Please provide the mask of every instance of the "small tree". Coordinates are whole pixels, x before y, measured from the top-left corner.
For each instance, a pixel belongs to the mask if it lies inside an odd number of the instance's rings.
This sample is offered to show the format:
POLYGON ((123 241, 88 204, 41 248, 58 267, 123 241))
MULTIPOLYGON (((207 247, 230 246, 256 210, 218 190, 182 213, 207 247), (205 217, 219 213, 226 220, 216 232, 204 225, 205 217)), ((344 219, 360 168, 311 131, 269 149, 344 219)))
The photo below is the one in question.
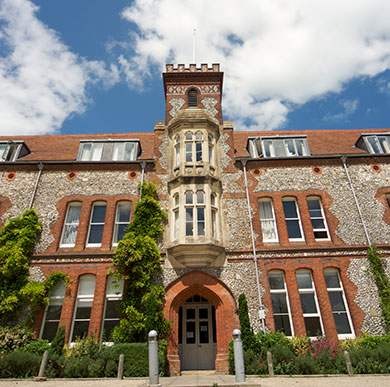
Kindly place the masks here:
POLYGON ((143 183, 142 188, 142 196, 140 201, 136 206, 133 220, 129 227, 128 232, 119 243, 114 253, 113 266, 115 270, 114 274, 118 277, 128 281, 122 304, 123 317, 113 333, 114 342, 127 342, 146 341, 149 329, 156 329, 161 336, 169 331, 169 323, 164 318, 162 310, 164 291, 163 287, 152 284, 152 276, 161 270, 161 259, 157 243, 163 232, 163 223, 167 217, 157 200, 157 187, 152 183, 143 183))
POLYGON ((240 294, 238 301, 239 305, 238 309, 238 313, 240 322, 242 337, 243 346, 244 350, 247 350, 254 347, 256 343, 256 338, 250 325, 250 322, 248 310, 248 306, 245 294, 240 294))

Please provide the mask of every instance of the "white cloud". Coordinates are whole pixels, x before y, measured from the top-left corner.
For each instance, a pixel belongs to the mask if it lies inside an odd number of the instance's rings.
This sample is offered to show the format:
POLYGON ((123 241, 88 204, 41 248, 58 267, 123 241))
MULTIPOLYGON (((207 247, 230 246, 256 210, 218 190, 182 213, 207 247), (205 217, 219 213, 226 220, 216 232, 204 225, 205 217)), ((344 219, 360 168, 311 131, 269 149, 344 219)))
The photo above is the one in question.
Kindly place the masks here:
POLYGON ((0 135, 19 134, 44 134, 54 132, 60 128, 64 120, 74 113, 82 113, 88 103, 86 88, 89 83, 93 84, 101 82, 108 87, 118 81, 119 73, 115 66, 107 70, 103 63, 98 61, 88 61, 72 53, 67 46, 63 44, 55 32, 50 29, 37 19, 36 14, 38 8, 28 0, 0 0, 0 44, 5 54, 0 55, 0 135))
POLYGON ((288 113, 293 107, 331 92, 340 92, 346 82, 354 78, 364 76, 374 76, 390 68, 390 2, 386 0, 239 0, 135 0, 133 4, 124 10, 122 16, 138 27, 138 33, 131 38, 135 56, 127 58, 121 57, 122 70, 131 84, 137 78, 138 84, 157 68, 160 72, 166 62, 189 64, 192 60, 192 30, 197 27, 197 63, 221 63, 225 73, 224 108, 230 118, 250 128, 265 129, 278 128, 286 123, 288 113))
POLYGON ((359 104, 359 100, 357 99, 342 99, 338 102, 342 109, 342 112, 332 115, 329 114, 324 117, 324 120, 333 121, 338 121, 345 120, 354 113, 355 113, 358 108, 359 104))

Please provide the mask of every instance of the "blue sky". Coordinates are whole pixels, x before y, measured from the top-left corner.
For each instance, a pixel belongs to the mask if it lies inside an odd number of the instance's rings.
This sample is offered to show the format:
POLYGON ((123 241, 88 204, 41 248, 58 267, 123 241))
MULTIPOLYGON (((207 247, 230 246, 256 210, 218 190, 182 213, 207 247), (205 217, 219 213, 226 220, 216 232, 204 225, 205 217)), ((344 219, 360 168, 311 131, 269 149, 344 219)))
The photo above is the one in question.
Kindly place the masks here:
POLYGON ((233 120, 236 130, 371 128, 390 128, 390 22, 390 2, 386 0, 327 1, 309 0, 245 0, 238 2, 231 0, 200 1, 182 0, 0 0, 0 131, 0 135, 23 134, 140 132, 153 130, 154 122, 164 119, 164 99, 161 74, 166 63, 190 63, 192 59, 192 33, 196 27, 196 63, 220 63, 225 74, 224 89, 224 118, 233 120))

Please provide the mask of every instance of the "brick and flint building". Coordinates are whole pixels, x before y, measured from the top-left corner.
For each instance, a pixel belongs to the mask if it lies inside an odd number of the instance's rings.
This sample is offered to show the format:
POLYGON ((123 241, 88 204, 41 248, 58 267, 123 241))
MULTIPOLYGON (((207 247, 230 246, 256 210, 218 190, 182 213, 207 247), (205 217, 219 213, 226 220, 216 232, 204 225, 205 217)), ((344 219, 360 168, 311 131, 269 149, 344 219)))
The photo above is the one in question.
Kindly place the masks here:
POLYGON ((223 75, 218 65, 199 66, 168 65, 163 75, 166 107, 165 121, 156 122, 154 130, 148 133, 125 133, 86 135, 16 136, 0 137, 0 225, 29 208, 35 208, 43 225, 43 232, 35 248, 30 267, 31 279, 42 280, 52 272, 58 270, 68 274, 71 280, 70 291, 59 284, 50 295, 50 305, 36 316, 35 327, 38 337, 52 339, 59 325, 66 325, 66 341, 71 342, 79 335, 93 334, 105 341, 120 318, 117 306, 122 296, 122 284, 116 288, 108 275, 115 247, 121 238, 139 199, 138 185, 143 181, 152 181, 158 186, 160 203, 169 215, 163 239, 160 245, 163 270, 158 280, 166 289, 164 309, 166 317, 172 322, 172 332, 168 339, 168 357, 171 375, 187 369, 214 369, 221 374, 228 371, 228 345, 233 329, 238 328, 237 299, 242 292, 247 297, 251 322, 255 330, 282 331, 288 336, 323 334, 333 339, 346 339, 363 333, 382 334, 384 329, 378 293, 365 256, 370 243, 380 246, 386 258, 390 252, 390 129, 243 132, 222 117, 222 89, 223 75))

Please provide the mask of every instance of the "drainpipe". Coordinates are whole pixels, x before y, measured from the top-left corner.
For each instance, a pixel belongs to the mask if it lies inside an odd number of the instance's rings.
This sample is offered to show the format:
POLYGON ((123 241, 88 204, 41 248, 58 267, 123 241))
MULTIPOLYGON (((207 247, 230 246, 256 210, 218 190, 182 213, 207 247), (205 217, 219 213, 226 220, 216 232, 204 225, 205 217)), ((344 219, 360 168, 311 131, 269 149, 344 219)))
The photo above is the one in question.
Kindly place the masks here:
POLYGON ((255 243, 255 239, 252 218, 252 214, 250 200, 248 185, 246 165, 247 161, 246 159, 240 159, 243 166, 244 172, 245 186, 246 190, 247 202, 249 217, 250 227, 251 231, 252 247, 253 252, 255 269, 257 284, 258 295, 259 301, 259 317, 261 321, 262 330, 265 334, 265 317, 264 306, 262 300, 262 293, 260 281, 259 276, 258 264, 255 243))
POLYGON ((35 198, 38 186, 42 172, 43 168, 43 164, 41 161, 38 166, 39 170, 39 171, 35 184, 32 197, 30 202, 29 209, 31 209, 33 205, 34 200, 35 198))
POLYGON ((140 192, 139 201, 141 200, 142 196, 142 187, 144 179, 144 175, 146 164, 146 162, 141 162, 141 166, 142 170, 141 175, 141 179, 140 192))
POLYGON ((360 218, 369 247, 371 245, 371 241, 368 233, 361 209, 356 195, 348 169, 346 162, 347 158, 346 156, 342 156, 341 158, 346 174, 355 202, 360 218))

